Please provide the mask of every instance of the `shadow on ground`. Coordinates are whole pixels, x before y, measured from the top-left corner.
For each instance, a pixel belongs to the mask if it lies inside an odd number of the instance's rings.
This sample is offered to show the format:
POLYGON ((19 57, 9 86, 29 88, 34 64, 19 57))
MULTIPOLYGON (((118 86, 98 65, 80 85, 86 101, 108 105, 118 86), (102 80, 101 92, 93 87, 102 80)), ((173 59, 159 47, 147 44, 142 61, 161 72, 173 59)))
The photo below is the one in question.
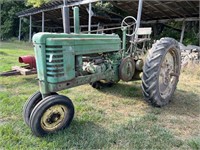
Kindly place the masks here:
POLYGON ((46 142, 55 142, 57 148, 66 149, 117 149, 146 149, 166 149, 174 147, 179 147, 183 144, 171 135, 168 131, 155 125, 156 124, 150 123, 155 119, 148 115, 133 121, 129 121, 128 124, 126 123, 116 126, 115 125, 111 131, 99 125, 92 122, 82 122, 79 120, 74 120, 70 128, 64 130, 52 135, 45 137, 46 142))
POLYGON ((176 91, 171 101, 166 107, 162 108, 160 109, 162 109, 170 114, 176 114, 194 116, 199 116, 200 114, 200 95, 198 95, 194 93, 182 90, 176 90, 176 91))
POLYGON ((109 136, 111 136, 111 133, 100 125, 93 123, 95 122, 76 120, 76 119, 72 121, 72 123, 69 128, 58 132, 53 134, 46 137, 45 138, 46 141, 48 142, 52 142, 56 141, 56 143, 60 149, 61 148, 68 149, 68 148, 77 149, 83 149, 87 148, 94 149, 99 149, 103 147, 104 147, 105 143, 107 145, 109 141, 109 136))
POLYGON ((111 87, 109 87, 99 90, 101 92, 109 94, 116 96, 127 98, 139 98, 143 99, 143 96, 141 87, 141 83, 139 82, 130 82, 128 83, 122 82, 115 84, 111 87))

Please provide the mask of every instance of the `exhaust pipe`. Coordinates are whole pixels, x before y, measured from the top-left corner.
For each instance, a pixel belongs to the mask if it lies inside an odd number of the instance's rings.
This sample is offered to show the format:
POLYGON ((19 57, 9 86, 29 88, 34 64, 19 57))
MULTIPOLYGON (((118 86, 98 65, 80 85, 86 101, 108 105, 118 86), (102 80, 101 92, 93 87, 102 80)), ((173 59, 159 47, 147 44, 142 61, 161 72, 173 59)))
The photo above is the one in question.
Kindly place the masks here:
POLYGON ((18 60, 19 60, 20 63, 24 63, 29 65, 31 69, 36 68, 36 61, 34 56, 33 56, 27 55, 29 56, 20 56, 18 60))

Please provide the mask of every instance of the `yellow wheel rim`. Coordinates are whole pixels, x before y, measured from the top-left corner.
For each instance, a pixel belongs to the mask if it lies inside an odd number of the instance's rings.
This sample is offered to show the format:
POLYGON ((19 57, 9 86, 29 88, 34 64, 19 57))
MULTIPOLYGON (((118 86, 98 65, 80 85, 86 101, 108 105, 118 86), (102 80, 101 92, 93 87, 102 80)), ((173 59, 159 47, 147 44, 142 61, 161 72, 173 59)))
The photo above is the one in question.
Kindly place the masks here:
POLYGON ((63 105, 55 105, 53 106, 52 106, 45 111, 41 119, 41 126, 44 130, 49 131, 53 131, 63 126, 64 121, 67 115, 67 107, 63 105))

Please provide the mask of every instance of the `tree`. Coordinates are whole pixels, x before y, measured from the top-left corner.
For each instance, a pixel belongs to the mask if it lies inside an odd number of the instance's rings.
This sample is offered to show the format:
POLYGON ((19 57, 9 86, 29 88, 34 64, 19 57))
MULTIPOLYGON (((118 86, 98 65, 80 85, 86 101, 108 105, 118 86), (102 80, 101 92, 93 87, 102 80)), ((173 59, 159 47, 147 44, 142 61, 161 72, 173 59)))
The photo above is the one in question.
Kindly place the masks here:
POLYGON ((27 0, 26 4, 27 2, 27 6, 28 5, 35 7, 38 7, 45 3, 49 2, 51 0, 27 0))
MULTIPOLYGON (((51 0, 20 0, 16 1, 10 0, 0 0, 1 9, 0 10, 0 38, 3 39, 9 39, 13 37, 17 37, 18 35, 19 22, 19 18, 17 17, 16 13, 28 8, 30 8, 30 6, 38 7, 44 3, 46 3, 50 1, 51 0)), ((27 27, 23 27, 22 30, 22 32, 28 30, 27 27)), ((25 20, 22 22, 26 22, 26 18, 25 20)))
POLYGON ((17 12, 22 11, 22 10, 27 8, 24 2, 22 1, 6 1, 0 0, 1 8, 0 12, 1 16, 1 37, 3 37, 3 39, 8 39, 12 37, 17 37, 18 33, 18 29, 19 21, 18 17, 16 15, 17 12))

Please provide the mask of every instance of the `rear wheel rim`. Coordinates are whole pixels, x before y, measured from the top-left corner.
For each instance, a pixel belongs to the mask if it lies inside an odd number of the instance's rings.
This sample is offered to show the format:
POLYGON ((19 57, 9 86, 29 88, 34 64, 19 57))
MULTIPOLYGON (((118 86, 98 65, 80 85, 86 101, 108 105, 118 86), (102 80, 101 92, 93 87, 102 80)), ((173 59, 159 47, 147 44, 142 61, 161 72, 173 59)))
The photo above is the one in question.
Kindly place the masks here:
POLYGON ((165 56, 164 60, 162 62, 159 75, 159 91, 162 98, 165 99, 169 96, 170 96, 173 91, 175 85, 176 79, 177 69, 176 65, 177 61, 175 53, 173 49, 170 49, 165 56))
POLYGON ((42 118, 41 119, 41 126, 44 130, 49 131, 54 131, 59 128, 62 127, 66 119, 67 114, 68 110, 66 106, 62 105, 55 105, 53 106, 52 106, 46 110, 43 114, 42 118))

